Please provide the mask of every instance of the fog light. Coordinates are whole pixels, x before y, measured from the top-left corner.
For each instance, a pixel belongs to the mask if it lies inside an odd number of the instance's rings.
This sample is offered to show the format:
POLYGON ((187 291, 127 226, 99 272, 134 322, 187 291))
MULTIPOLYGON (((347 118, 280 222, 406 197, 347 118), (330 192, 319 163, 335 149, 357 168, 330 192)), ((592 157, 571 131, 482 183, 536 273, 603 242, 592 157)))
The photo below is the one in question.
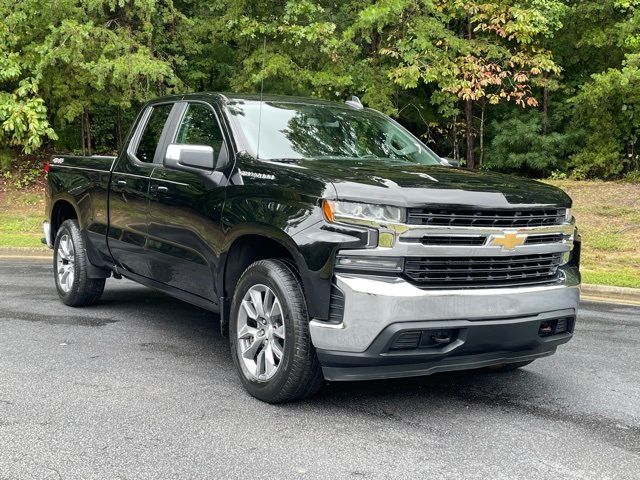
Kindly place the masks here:
POLYGON ((379 271, 398 272, 402 271, 403 265, 403 259, 396 257, 389 257, 347 256, 338 256, 336 262, 337 268, 347 269, 364 270, 379 271))

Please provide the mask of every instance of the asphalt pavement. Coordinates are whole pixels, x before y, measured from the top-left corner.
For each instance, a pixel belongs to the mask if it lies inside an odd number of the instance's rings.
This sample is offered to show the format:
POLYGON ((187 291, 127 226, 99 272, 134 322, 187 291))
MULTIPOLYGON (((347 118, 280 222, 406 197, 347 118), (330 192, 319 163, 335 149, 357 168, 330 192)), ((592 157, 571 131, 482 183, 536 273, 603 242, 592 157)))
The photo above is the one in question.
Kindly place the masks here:
POLYGON ((315 398, 296 404, 271 406, 255 400, 243 391, 229 355, 227 339, 219 336, 217 316, 128 281, 109 279, 100 305, 79 309, 66 307, 57 299, 50 263, 42 261, 0 259, 0 479, 139 479, 274 478, 571 479, 640 479, 640 307, 593 303, 582 303, 574 339, 554 354, 518 371, 503 373, 479 371, 439 374, 414 380, 327 384, 315 398))

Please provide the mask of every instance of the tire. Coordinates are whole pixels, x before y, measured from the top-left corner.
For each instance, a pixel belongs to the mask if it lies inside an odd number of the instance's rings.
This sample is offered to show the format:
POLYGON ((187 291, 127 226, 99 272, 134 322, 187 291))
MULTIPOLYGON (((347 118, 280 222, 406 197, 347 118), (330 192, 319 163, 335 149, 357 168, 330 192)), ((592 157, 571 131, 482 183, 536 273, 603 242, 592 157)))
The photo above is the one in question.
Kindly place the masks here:
POLYGON ((487 368, 492 371, 497 372, 506 372, 515 370, 530 364, 535 360, 527 360, 529 361, 524 361, 504 364, 494 365, 487 368))
POLYGON ((236 286, 231 306, 229 333, 231 353, 242 384, 251 395, 263 401, 275 404, 302 400, 316 393, 323 383, 321 368, 311 341, 309 330, 309 321, 304 294, 297 273, 293 267, 281 260, 260 260, 247 267, 236 286))
POLYGON ((56 233, 53 262, 55 283, 58 294, 64 304, 74 307, 86 306, 96 303, 100 298, 103 292, 105 284, 105 278, 94 279, 88 278, 88 261, 84 241, 77 220, 65 220, 56 233))

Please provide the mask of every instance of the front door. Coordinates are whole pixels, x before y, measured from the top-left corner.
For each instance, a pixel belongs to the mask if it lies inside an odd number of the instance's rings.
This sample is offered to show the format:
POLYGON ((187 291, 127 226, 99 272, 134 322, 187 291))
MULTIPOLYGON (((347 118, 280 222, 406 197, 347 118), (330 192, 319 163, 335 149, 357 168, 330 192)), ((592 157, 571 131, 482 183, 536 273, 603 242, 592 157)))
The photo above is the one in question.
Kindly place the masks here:
POLYGON ((149 260, 144 251, 147 239, 148 210, 149 206, 149 180, 155 167, 154 157, 173 104, 161 104, 148 107, 142 114, 137 128, 130 140, 128 149, 120 155, 114 168, 111 181, 109 200, 109 220, 108 243, 112 255, 117 265, 131 272, 149 277, 150 273, 149 260))
POLYGON ((221 168, 228 157, 226 144, 215 112, 209 104, 197 102, 183 102, 175 115, 180 120, 175 123, 174 132, 169 134, 165 145, 176 144, 212 147, 217 164, 215 170, 200 170, 196 168, 185 170, 171 169, 159 164, 153 172, 150 182, 150 202, 147 251, 152 259, 152 279, 213 301, 218 302, 214 284, 214 273, 219 257, 223 236, 221 228, 221 218, 226 180, 221 168))

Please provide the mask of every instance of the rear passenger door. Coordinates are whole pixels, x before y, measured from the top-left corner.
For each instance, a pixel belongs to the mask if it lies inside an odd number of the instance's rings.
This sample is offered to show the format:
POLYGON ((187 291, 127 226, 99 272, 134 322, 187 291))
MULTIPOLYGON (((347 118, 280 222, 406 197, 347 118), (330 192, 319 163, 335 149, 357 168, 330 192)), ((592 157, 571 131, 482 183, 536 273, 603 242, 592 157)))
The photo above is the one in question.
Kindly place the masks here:
POLYGON ((214 156, 215 168, 170 168, 162 162, 153 172, 150 182, 149 238, 147 247, 152 260, 152 279, 218 303, 218 293, 214 283, 214 274, 219 258, 222 241, 221 215, 224 200, 225 170, 228 165, 229 151, 217 113, 211 105, 203 102, 191 101, 180 103, 173 117, 171 130, 163 147, 165 155, 169 144, 194 146, 194 151, 202 147, 212 147, 214 156))
POLYGON ((151 272, 148 257, 144 254, 147 238, 149 199, 149 180, 155 167, 154 160, 159 152, 158 146, 163 135, 168 127, 168 121, 175 103, 164 103, 148 106, 142 113, 137 126, 128 144, 127 150, 121 153, 114 167, 110 186, 109 205, 109 221, 108 242, 110 250, 116 264, 131 272, 148 277, 151 272))

